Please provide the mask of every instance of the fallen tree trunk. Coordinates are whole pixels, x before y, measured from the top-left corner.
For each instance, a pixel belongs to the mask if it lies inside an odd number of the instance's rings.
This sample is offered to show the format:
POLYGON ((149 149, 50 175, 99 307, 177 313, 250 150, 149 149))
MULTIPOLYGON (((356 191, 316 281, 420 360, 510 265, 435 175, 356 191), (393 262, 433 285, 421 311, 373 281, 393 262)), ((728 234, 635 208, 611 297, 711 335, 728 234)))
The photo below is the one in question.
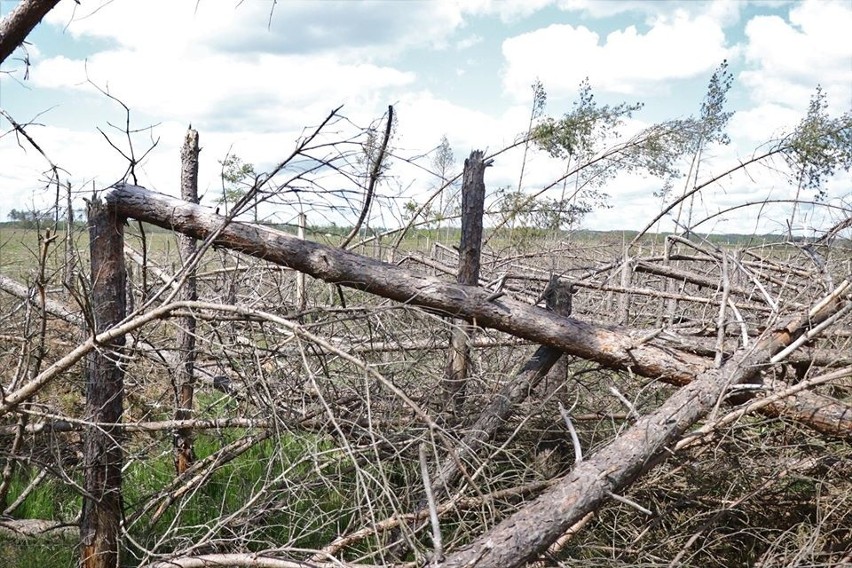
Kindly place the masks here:
MULTIPOLYGON (((337 283, 397 301, 431 309, 470 320, 480 326, 489 327, 561 349, 567 353, 619 369, 631 368, 637 374, 661 378, 678 386, 688 383, 710 363, 703 358, 662 348, 616 330, 557 315, 504 296, 489 301, 492 292, 473 286, 463 286, 427 276, 414 274, 404 269, 346 251, 299 239, 274 229, 232 221, 215 239, 215 244, 298 270, 328 282, 337 283)), ((121 215, 203 239, 221 228, 225 220, 210 209, 131 185, 121 183, 103 197, 121 215)))
MULTIPOLYGON (((229 248, 306 273, 316 278, 354 288, 397 301, 427 308, 470 320, 477 325, 492 328, 559 349, 566 353, 596 362, 607 367, 624 370, 677 385, 688 384, 712 363, 705 358, 656 345, 651 338, 631 335, 621 330, 560 316, 505 296, 494 298, 492 292, 476 287, 459 285, 428 276, 414 274, 402 268, 342 250, 303 240, 273 229, 235 221, 223 227, 227 220, 207 208, 128 184, 117 184, 103 197, 121 216, 133 218, 202 239, 216 233, 215 244, 229 248)), ((852 408, 833 400, 829 403, 821 396, 804 413, 798 408, 791 408, 791 416, 823 433, 846 438, 852 436, 852 408)))
POLYGON ((819 302, 809 313, 774 329, 755 345, 741 349, 720 368, 706 371, 671 397, 656 411, 638 420, 635 424, 588 460, 580 463, 558 484, 478 538, 471 544, 448 557, 440 566, 446 568, 475 566, 479 568, 511 568, 524 565, 545 550, 569 528, 590 512, 596 510, 617 491, 628 486, 644 472, 646 464, 656 457, 665 459, 665 446, 677 438, 714 407, 730 386, 752 381, 771 356, 848 304, 849 281, 845 281, 827 300, 819 302))

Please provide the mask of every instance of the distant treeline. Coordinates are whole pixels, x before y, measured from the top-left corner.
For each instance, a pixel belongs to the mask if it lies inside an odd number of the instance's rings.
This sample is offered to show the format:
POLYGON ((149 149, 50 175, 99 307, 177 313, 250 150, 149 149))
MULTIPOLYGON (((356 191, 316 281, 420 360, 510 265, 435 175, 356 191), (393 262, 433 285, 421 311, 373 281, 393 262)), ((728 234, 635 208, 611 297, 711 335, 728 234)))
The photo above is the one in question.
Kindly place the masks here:
MULTIPOLYGON (((632 240, 639 231, 623 230, 600 231, 591 229, 561 230, 556 234, 551 230, 517 227, 513 229, 501 228, 498 236, 509 235, 510 231, 523 231, 527 239, 544 238, 570 239, 575 242, 626 242, 632 240)), ((696 241, 703 241, 719 245, 746 245, 750 243, 771 244, 778 244, 790 242, 790 237, 782 234, 714 234, 692 233, 696 241)), ((53 227, 55 217, 51 214, 27 211, 22 213, 14 210, 9 214, 10 222, 0 222, 0 228, 19 229, 31 229, 53 227)), ((315 240, 342 238, 349 234, 353 227, 334 225, 309 225, 305 231, 308 239, 315 240)), ((413 228, 408 231, 408 236, 446 241, 458 240, 461 230, 456 227, 438 228, 413 228)), ((283 223, 261 223, 262 225, 295 235, 298 229, 295 224, 283 223)), ((383 227, 377 228, 370 227, 360 230, 361 239, 386 233, 390 230, 383 227)), ((172 232, 160 227, 143 223, 143 229, 147 234, 172 232)), ((676 233, 664 232, 662 233, 646 233, 644 239, 663 238, 676 233)), ((84 229, 86 225, 85 216, 81 215, 74 223, 75 228, 84 229)), ((814 237, 793 236, 792 242, 811 242, 814 237)), ((60 220, 57 229, 65 230, 64 220, 60 220)), ((398 233, 391 233, 391 238, 395 238, 398 233)))

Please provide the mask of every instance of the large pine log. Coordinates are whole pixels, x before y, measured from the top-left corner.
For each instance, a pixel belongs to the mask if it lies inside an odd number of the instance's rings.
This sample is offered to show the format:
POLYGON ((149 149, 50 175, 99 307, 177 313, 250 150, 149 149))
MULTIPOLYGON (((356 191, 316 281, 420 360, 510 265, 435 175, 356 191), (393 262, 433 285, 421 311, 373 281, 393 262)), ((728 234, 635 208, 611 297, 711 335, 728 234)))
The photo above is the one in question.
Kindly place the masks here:
MULTIPOLYGON (((215 244, 304 272, 316 278, 354 288, 404 303, 429 308, 561 350, 566 353, 615 369, 628 369, 639 375, 658 379, 676 385, 686 385, 713 363, 708 359, 655 344, 653 340, 630 334, 616 327, 607 327, 561 316, 505 296, 494 298, 489 290, 452 283, 429 276, 414 274, 405 269, 346 251, 303 240, 270 228, 234 221, 224 227, 226 219, 207 208, 128 184, 118 184, 105 193, 104 198, 120 215, 137 219, 203 239, 215 233, 215 244)), ((821 432, 845 438, 852 436, 852 409, 831 399, 816 397, 808 414, 794 408, 793 417, 821 432)))

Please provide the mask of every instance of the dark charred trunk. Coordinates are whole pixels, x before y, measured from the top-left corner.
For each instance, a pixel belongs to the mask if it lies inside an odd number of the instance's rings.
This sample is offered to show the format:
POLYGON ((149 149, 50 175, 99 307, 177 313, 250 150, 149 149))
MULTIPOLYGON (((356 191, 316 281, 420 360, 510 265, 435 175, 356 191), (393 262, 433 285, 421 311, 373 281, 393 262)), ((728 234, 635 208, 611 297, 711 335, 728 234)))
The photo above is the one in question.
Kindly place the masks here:
MULTIPOLYGON (((123 371, 120 365, 125 340, 122 335, 101 346, 90 354, 87 361, 86 416, 87 424, 84 441, 84 487, 83 506, 80 524, 81 542, 81 565, 85 568, 117 568, 119 564, 119 539, 122 514, 121 486, 123 458, 121 428, 116 425, 122 421, 123 391, 123 371)), ((89 219, 91 270, 91 307, 90 320, 94 326, 90 333, 99 333, 109 329, 125 317, 125 272, 123 248, 123 233, 124 219, 119 217, 114 208, 102 203, 96 198, 89 206, 89 219)))
MULTIPOLYGON (((484 203, 485 192, 484 171, 489 164, 484 161, 482 151, 474 150, 465 162, 462 189, 462 218, 457 281, 460 285, 477 286, 479 279, 481 249, 482 243, 484 203)), ((470 352, 469 342, 475 329, 463 320, 455 320, 451 336, 448 358, 443 383, 444 396, 447 407, 460 417, 465 398, 470 352)))

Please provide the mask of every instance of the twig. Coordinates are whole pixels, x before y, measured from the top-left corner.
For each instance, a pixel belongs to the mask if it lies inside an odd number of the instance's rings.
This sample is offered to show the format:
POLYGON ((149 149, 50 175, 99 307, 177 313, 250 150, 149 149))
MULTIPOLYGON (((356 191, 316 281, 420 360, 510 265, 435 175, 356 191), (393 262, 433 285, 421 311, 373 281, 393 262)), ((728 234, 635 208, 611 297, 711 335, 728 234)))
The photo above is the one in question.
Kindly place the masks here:
POLYGON ((388 115, 384 138, 378 154, 373 163, 370 175, 370 178, 360 216, 350 232, 339 246, 344 249, 358 233, 369 211, 375 188, 381 173, 381 168, 391 134, 393 123, 394 114, 392 105, 388 105, 388 115))
POLYGON ((629 410, 629 414, 635 419, 639 419, 640 417, 633 404, 614 386, 610 386, 609 389, 612 394, 629 410))
POLYGON ((714 364, 716 368, 720 368, 723 361, 725 333, 726 326, 725 321, 726 308, 730 294, 730 280, 728 270, 727 254, 722 253, 722 297, 719 306, 719 311, 717 319, 717 329, 716 352, 714 360, 714 364))
POLYGON ((559 404, 559 409, 569 431, 573 446, 575 455, 575 464, 581 463, 583 459, 582 452, 582 448, 578 436, 571 420, 569 412, 564 407, 560 401, 559 404))
POLYGON ((419 446, 419 458, 423 483, 428 505, 429 513, 432 529, 432 536, 434 553, 431 564, 436 565, 443 559, 443 548, 442 539, 438 514, 429 474, 428 464, 426 458, 426 445, 422 442, 419 446))
POLYGON ((627 505, 633 508, 646 515, 653 515, 652 511, 625 497, 609 491, 608 490, 607 494, 610 498, 627 505))

